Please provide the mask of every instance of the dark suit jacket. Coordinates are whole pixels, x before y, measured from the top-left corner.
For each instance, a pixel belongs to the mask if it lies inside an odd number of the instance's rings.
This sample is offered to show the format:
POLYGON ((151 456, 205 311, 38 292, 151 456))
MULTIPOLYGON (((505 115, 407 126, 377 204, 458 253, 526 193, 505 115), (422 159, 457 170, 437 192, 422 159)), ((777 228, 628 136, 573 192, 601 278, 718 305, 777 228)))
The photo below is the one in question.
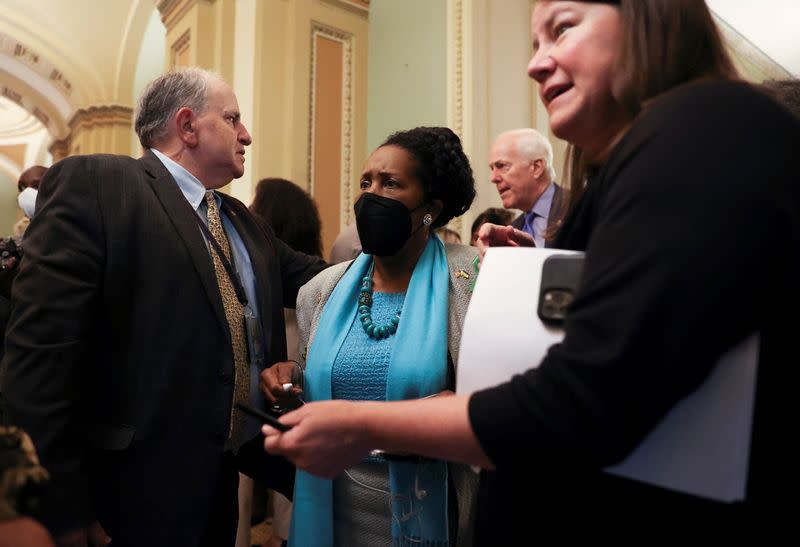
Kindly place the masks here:
MULTIPOLYGON (((548 229, 552 223, 557 221, 560 215, 565 193, 563 189, 558 184, 554 183, 555 188, 548 217, 548 229)), ((525 221, 525 216, 529 211, 525 211, 515 219, 511 224, 514 228, 521 230, 523 229, 525 221)), ((551 242, 546 240, 545 247, 548 248, 551 246, 551 242)))
MULTIPOLYGON (((4 387, 10 420, 29 432, 52 479, 52 489, 43 509, 43 518, 54 528, 73 526, 98 517, 117 545, 196 545, 207 523, 230 419, 234 370, 230 337, 212 263, 193 210, 162 163, 150 152, 138 160, 122 156, 98 155, 68 158, 51 167, 40 188, 38 211, 26 234, 26 254, 12 292, 15 305, 8 327, 4 387)), ((255 274, 268 363, 286 359, 283 307, 294 307, 298 288, 325 266, 320 260, 294 252, 249 214, 242 203, 223 194, 223 207, 248 249, 255 274)))

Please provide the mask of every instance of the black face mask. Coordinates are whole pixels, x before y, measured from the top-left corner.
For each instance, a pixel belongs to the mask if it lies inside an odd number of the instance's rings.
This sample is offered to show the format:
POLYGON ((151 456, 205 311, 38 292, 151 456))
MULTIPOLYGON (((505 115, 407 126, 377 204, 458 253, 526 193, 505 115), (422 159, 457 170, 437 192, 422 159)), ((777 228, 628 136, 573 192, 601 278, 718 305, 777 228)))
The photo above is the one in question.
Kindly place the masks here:
POLYGON ((412 235, 412 226, 411 213, 420 207, 409 211, 404 204, 397 200, 380 196, 370 193, 363 193, 354 206, 357 228, 363 252, 377 256, 390 256, 396 254, 405 244, 412 235))

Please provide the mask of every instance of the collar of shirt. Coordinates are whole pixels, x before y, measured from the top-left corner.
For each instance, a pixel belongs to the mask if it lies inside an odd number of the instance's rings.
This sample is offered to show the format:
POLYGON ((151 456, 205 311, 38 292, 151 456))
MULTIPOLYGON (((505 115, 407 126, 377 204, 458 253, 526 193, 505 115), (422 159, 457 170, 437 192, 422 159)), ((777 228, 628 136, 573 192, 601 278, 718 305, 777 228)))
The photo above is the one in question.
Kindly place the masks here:
POLYGON ((551 182, 547 188, 539 198, 531 210, 526 214, 526 218, 531 222, 533 221, 534 215, 546 219, 548 219, 555 191, 555 183, 551 182))
MULTIPOLYGON (((200 205, 203 201, 207 190, 201 182, 185 168, 156 149, 151 148, 151 150, 173 177, 182 193, 195 211, 198 211, 200 205)), ((218 207, 221 203, 221 198, 214 193, 218 207)))

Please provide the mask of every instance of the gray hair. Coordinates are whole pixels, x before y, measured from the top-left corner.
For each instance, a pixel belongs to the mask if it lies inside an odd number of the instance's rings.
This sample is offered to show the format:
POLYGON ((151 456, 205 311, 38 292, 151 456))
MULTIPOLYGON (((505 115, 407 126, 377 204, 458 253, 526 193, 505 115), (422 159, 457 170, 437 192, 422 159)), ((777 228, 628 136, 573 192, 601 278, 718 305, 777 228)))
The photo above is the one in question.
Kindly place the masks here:
POLYGON ((215 73, 198 68, 187 68, 169 72, 160 76, 148 84, 138 103, 135 119, 135 130, 142 146, 146 149, 151 148, 166 136, 168 123, 180 108, 187 107, 197 114, 204 113, 208 105, 208 82, 212 79, 222 79, 215 73))
POLYGON ((513 138, 518 153, 532 162, 538 159, 543 159, 545 163, 546 173, 550 182, 554 181, 556 177, 555 171, 552 165, 553 161, 553 151, 552 146, 548 139, 535 129, 529 128, 522 128, 502 133, 500 136, 509 136, 513 138))

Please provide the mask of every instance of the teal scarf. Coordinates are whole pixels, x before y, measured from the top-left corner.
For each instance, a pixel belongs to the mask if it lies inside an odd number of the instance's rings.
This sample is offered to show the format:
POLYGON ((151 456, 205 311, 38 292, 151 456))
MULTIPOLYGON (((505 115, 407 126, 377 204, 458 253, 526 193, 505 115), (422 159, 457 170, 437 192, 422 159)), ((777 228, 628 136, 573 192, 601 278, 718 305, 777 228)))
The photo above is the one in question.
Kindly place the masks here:
MULTIPOLYGON (((431 237, 414 270, 406 295, 390 359, 386 393, 386 400, 401 400, 419 398, 435 394, 446 388, 447 362, 447 335, 449 272, 444 247, 438 237, 431 237)), ((448 546, 447 498, 447 466, 444 461, 420 463, 389 462, 389 474, 392 497, 392 528, 393 546, 407 546, 448 546)), ((361 282, 372 262, 372 255, 361 254, 338 282, 323 310, 313 343, 309 350, 305 374, 305 395, 307 401, 331 400, 331 372, 332 366, 354 321, 361 282)), ((332 481, 321 479, 298 470, 294 488, 293 510, 289 543, 291 547, 328 547, 333 545, 333 496, 332 481)))

